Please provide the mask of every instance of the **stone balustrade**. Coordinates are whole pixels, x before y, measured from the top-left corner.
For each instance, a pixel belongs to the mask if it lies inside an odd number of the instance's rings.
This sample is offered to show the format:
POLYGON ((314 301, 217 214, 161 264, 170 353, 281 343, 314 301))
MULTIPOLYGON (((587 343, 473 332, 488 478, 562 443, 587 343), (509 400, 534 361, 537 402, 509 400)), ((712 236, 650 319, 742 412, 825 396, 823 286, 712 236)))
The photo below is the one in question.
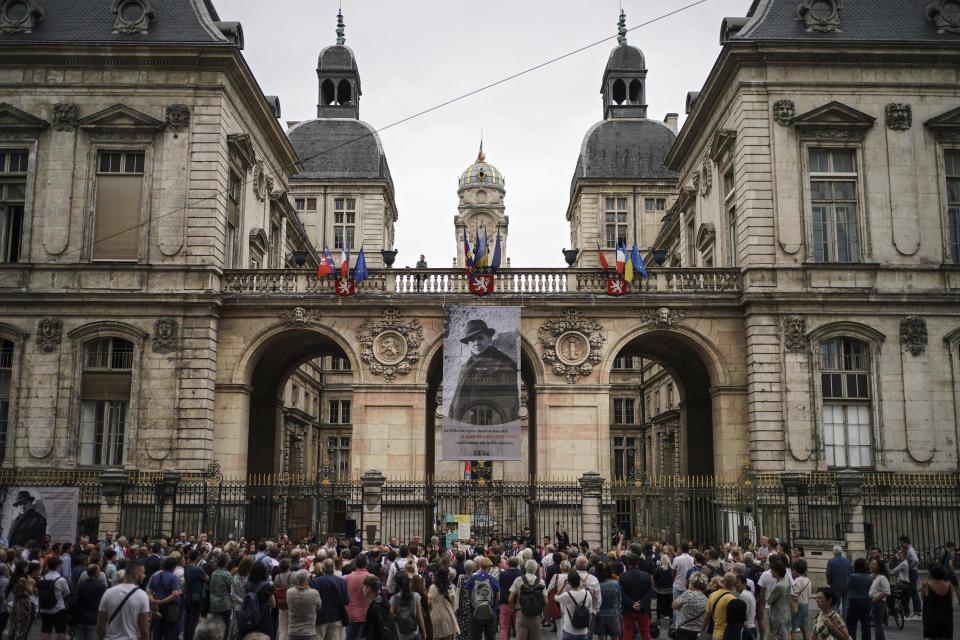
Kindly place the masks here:
MULTIPOLYGON (((494 293, 532 295, 605 294, 607 278, 599 269, 546 268, 542 269, 500 269, 495 278, 494 293)), ((336 279, 331 275, 318 279, 313 271, 292 269, 246 269, 224 271, 222 291, 227 296, 313 294, 334 294, 336 279)), ((356 287, 357 294, 438 295, 469 294, 469 276, 461 269, 378 269, 370 271, 370 276, 356 287)), ((736 269, 714 268, 650 268, 649 278, 638 278, 628 285, 628 294, 696 294, 739 293, 742 288, 741 273, 736 269)))

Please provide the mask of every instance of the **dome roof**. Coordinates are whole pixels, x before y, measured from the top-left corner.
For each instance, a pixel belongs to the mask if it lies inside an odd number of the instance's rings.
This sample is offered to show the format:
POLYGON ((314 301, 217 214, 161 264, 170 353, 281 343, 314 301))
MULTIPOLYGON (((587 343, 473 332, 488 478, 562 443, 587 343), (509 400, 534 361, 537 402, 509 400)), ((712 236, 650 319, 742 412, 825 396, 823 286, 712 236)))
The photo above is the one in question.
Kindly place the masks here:
POLYGON ((393 187, 392 179, 380 139, 373 127, 362 121, 349 118, 322 118, 303 122, 291 128, 287 133, 289 139, 303 165, 303 171, 290 179, 294 180, 341 180, 384 179, 393 187))
POLYGON ((354 54, 349 47, 342 45, 331 45, 321 50, 318 59, 318 71, 323 72, 333 72, 337 71, 348 72, 359 72, 354 54))
POLYGON ((478 160, 468 167, 461 175, 459 181, 459 188, 463 188, 473 186, 486 185, 504 189, 504 178, 497 168, 486 162, 483 154, 480 154, 478 160))
POLYGON ((612 49, 606 67, 606 71, 634 71, 645 70, 645 59, 643 54, 639 48, 626 44, 622 44, 612 49))
POLYGON ((644 118, 618 118, 601 121, 589 129, 584 138, 571 185, 571 194, 579 178, 619 179, 678 179, 678 174, 664 167, 664 161, 676 138, 676 133, 664 123, 644 118))

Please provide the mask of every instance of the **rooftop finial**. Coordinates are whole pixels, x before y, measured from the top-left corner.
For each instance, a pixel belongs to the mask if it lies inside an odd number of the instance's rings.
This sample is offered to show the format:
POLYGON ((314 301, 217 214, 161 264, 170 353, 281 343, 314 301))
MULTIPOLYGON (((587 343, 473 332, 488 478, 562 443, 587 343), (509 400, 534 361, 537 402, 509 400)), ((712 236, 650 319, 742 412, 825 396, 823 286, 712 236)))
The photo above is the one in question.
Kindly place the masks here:
POLYGON ((627 42, 627 38, 626 17, 621 7, 621 12, 619 17, 618 26, 618 35, 617 40, 620 45, 625 45, 627 42))
POLYGON ((337 19, 337 27, 336 31, 337 35, 337 45, 344 45, 345 41, 344 30, 344 25, 342 11, 338 9, 337 19))

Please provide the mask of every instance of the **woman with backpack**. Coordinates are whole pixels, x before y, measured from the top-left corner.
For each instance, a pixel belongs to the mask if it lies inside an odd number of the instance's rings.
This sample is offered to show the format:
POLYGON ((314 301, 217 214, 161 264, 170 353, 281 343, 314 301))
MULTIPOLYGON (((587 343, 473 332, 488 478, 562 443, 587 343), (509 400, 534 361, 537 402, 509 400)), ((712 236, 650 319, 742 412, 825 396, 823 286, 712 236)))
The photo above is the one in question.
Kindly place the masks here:
MULTIPOLYGON (((421 609, 425 612, 423 613, 425 631, 424 640, 434 640, 434 635, 429 598, 426 582, 422 575, 413 572, 411 579, 411 590, 420 595, 421 609)), ((407 567, 413 568, 411 563, 408 563, 407 567)), ((410 572, 408 572, 408 577, 410 576, 410 572)))
POLYGON ((548 604, 548 615, 552 618, 554 623, 551 628, 551 632, 556 631, 556 621, 562 619, 563 615, 562 611, 556 602, 556 598, 567 588, 567 577, 571 570, 571 566, 569 560, 563 559, 559 564, 559 571, 550 578, 547 588, 548 604))
POLYGON ((286 595, 291 585, 291 581, 292 573, 290 569, 291 564, 290 559, 285 557, 279 561, 279 572, 274 579, 274 594, 279 612, 277 630, 277 640, 287 640, 288 618, 288 607, 286 595))
POLYGON ((457 612, 457 620, 460 631, 458 636, 458 640, 471 640, 470 630, 473 611, 471 605, 469 594, 467 591, 466 585, 475 568, 475 564, 473 560, 466 560, 464 563, 464 573, 458 576, 456 588, 457 592, 458 605, 457 612))
POLYGON ((249 634, 259 632, 266 634, 271 640, 275 638, 271 609, 276 608, 276 600, 274 594, 274 588, 267 579, 267 568, 263 563, 254 562, 246 582, 245 593, 238 616, 238 640, 249 634))
POLYGON ((398 631, 397 640, 416 640, 426 638, 425 627, 421 605, 421 595, 413 591, 411 581, 404 571, 396 576, 397 592, 389 601, 390 611, 394 618, 398 631))
POLYGON ((572 570, 566 577, 566 589, 556 597, 556 602, 560 607, 563 618, 561 640, 576 640, 589 639, 591 618, 590 612, 593 602, 590 594, 581 583, 581 578, 578 571, 572 570))
POLYGON ((428 603, 433 631, 434 640, 450 640, 461 632, 457 617, 459 602, 457 591, 450 581, 450 573, 447 558, 441 558, 438 562, 438 569, 435 579, 428 592, 428 603))

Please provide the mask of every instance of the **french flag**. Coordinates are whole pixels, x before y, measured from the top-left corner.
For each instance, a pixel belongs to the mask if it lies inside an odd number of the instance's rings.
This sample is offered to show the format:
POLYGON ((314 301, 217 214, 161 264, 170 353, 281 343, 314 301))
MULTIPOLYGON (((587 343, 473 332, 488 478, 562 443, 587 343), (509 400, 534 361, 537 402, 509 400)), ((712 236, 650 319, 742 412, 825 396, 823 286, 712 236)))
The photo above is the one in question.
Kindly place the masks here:
POLYGON ((616 266, 618 274, 623 274, 625 266, 626 260, 626 252, 624 246, 618 242, 616 250, 616 266))

